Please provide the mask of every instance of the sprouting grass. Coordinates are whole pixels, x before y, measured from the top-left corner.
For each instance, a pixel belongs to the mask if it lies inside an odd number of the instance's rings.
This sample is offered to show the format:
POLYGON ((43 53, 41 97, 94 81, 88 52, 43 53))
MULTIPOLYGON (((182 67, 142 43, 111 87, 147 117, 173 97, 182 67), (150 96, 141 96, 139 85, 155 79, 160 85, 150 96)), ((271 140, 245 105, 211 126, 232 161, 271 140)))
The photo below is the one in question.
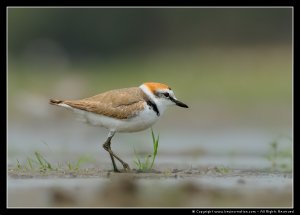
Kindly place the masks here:
POLYGON ((64 170, 75 171, 79 170, 82 165, 83 164, 88 162, 92 159, 88 156, 84 155, 80 157, 79 158, 76 162, 72 162, 68 161, 63 165, 59 163, 56 165, 54 165, 47 161, 43 155, 39 152, 35 150, 34 155, 35 156, 29 157, 27 158, 25 164, 21 164, 18 159, 17 161, 16 168, 14 169, 21 171, 41 171, 39 172, 53 171, 64 170))
POLYGON ((18 170, 22 170, 29 171, 27 170, 33 171, 38 170, 42 172, 44 172, 50 170, 55 170, 50 163, 45 158, 40 152, 36 151, 35 151, 33 157, 28 157, 25 164, 21 164, 18 159, 17 161, 16 168, 18 170))
POLYGON ((231 172, 232 170, 229 168, 222 165, 223 166, 218 166, 214 167, 214 169, 217 173, 226 174, 231 172))
POLYGON ((89 156, 86 156, 85 155, 81 156, 74 164, 72 162, 68 161, 67 160, 67 164, 66 162, 68 168, 70 171, 74 171, 79 170, 79 169, 82 165, 83 164, 89 162, 91 160, 89 156))
MULTIPOLYGON (((49 170, 53 170, 52 166, 51 165, 40 153, 36 151, 34 154, 35 154, 36 160, 37 160, 39 165, 39 169, 44 171, 49 170)), ((31 162, 28 163, 31 164, 31 162)), ((29 158, 28 161, 30 160, 29 158)))
POLYGON ((134 151, 136 159, 134 161, 138 169, 138 170, 143 171, 151 170, 154 164, 158 150, 159 138, 159 134, 156 138, 152 128, 151 129, 151 133, 153 146, 153 150, 152 154, 149 154, 144 157, 144 159, 140 158, 140 157, 134 148, 134 151))
POLYGON ((18 159, 17 160, 16 169, 21 170, 22 169, 22 165, 20 163, 18 159))
POLYGON ((289 172, 292 170, 292 149, 291 147, 281 148, 280 150, 280 140, 284 139, 282 138, 285 138, 289 139, 292 143, 292 139, 289 137, 283 136, 281 136, 277 138, 270 143, 270 150, 266 156, 266 158, 270 161, 271 165, 271 166, 270 170, 274 171, 278 171, 289 172))

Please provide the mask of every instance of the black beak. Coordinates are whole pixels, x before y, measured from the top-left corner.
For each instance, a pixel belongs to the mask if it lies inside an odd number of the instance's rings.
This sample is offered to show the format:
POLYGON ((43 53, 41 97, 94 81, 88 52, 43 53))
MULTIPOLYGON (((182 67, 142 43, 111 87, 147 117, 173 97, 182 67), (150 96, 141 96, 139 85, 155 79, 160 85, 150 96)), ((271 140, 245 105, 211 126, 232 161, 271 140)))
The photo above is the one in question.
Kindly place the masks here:
POLYGON ((181 107, 188 108, 188 106, 182 102, 171 97, 170 96, 170 100, 174 102, 176 105, 181 107))

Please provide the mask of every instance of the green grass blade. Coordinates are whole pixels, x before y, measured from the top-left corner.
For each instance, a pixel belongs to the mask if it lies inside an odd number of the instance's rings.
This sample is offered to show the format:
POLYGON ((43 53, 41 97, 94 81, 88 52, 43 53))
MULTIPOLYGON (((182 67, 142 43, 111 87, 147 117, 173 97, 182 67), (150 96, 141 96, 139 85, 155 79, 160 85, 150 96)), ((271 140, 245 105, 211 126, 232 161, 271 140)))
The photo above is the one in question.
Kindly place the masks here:
POLYGON ((157 138, 157 140, 155 137, 153 132, 152 130, 153 144, 153 155, 151 164, 149 169, 152 169, 155 161, 158 149, 159 139, 159 134, 157 138))
POLYGON ((27 158, 27 162, 31 170, 33 170, 33 166, 32 163, 31 158, 27 158))
POLYGON ((39 153, 36 151, 35 154, 35 156, 37 160, 40 165, 40 166, 44 167, 44 164, 39 153))
POLYGON ((136 159, 134 161, 138 169, 143 171, 152 169, 153 166, 155 161, 156 156, 158 152, 159 136, 159 134, 156 139, 155 134, 152 128, 151 129, 151 133, 153 148, 152 154, 146 155, 142 160, 140 157, 133 146, 136 159))
POLYGON ((152 127, 151 130, 153 145, 155 142, 155 137, 152 127))
POLYGON ((140 170, 144 169, 141 167, 143 166, 139 157, 134 147, 134 152, 136 159, 134 162, 135 162, 138 169, 140 170))
POLYGON ((17 169, 21 170, 22 168, 22 167, 18 159, 17 160, 17 169))
POLYGON ((52 166, 51 165, 40 153, 36 151, 35 154, 36 158, 38 161, 41 167, 41 169, 45 169, 44 170, 48 169, 52 170, 52 166))
POLYGON ((69 170, 72 171, 73 169, 71 162, 68 161, 67 164, 69 170))
POLYGON ((87 163, 92 159, 88 156, 86 155, 84 155, 80 157, 76 163, 75 168, 73 169, 78 170, 82 164, 87 163))

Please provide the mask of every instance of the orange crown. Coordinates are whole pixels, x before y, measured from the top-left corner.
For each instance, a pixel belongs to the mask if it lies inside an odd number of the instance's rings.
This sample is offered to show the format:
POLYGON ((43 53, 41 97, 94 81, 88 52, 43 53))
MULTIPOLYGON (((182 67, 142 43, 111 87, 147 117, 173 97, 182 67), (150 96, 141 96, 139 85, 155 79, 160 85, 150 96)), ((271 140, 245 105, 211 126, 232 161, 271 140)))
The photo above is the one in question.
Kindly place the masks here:
POLYGON ((148 82, 143 84, 146 86, 147 86, 150 91, 154 93, 156 91, 159 89, 171 89, 168 85, 160 83, 152 82, 148 82))

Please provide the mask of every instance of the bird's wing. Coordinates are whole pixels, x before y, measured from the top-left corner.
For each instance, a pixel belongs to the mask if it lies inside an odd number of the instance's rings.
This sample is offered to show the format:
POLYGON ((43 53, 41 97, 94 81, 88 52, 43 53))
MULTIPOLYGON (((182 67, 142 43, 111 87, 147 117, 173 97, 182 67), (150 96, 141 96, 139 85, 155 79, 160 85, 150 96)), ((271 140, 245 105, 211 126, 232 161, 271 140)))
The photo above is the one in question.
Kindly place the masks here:
POLYGON ((95 113, 110 117, 121 119, 128 119, 134 116, 141 110, 144 108, 145 102, 144 98, 146 96, 140 88, 134 87, 136 88, 131 88, 116 90, 109 91, 92 97, 80 100, 67 100, 63 102, 63 103, 75 108, 95 113))

